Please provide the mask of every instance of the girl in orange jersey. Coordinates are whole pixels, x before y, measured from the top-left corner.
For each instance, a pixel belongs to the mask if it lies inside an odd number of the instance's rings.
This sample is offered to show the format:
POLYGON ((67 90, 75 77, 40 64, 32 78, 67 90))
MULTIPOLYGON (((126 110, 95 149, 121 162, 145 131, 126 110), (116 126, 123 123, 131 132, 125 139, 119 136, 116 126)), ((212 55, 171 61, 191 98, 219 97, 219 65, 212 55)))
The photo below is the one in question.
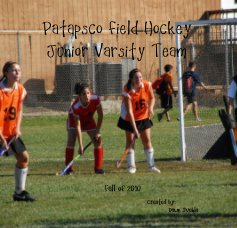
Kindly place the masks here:
POLYGON ((21 138, 21 131, 20 129, 22 117, 22 110, 23 102, 26 96, 26 90, 19 82, 21 74, 21 70, 19 65, 15 62, 9 61, 5 63, 2 71, 3 75, 2 79, 0 81, 0 139, 1 147, 7 149, 5 155, 14 154, 16 158, 15 173, 15 191, 13 195, 13 201, 33 201, 35 200, 25 189, 29 160, 29 156, 25 146, 21 138), (8 144, 11 139, 11 142, 8 146, 8 144))
POLYGON ((132 147, 131 145, 134 137, 138 138, 141 137, 143 145, 149 168, 149 171, 154 172, 160 172, 160 170, 155 167, 154 160, 154 152, 151 141, 150 134, 150 129, 153 125, 151 119, 154 115, 153 111, 154 105, 155 100, 152 88, 150 82, 143 80, 141 71, 137 69, 133 69, 129 74, 129 79, 127 83, 124 88, 123 95, 123 101, 121 106, 121 110, 120 117, 118 123, 118 127, 125 130, 126 136, 126 149, 130 149, 127 156, 128 168, 129 173, 136 173, 134 143, 132 147))
MULTIPOLYGON (((100 129, 102 124, 103 116, 103 112, 100 100, 98 96, 91 93, 90 89, 88 84, 78 82, 75 86, 75 92, 78 96, 71 106, 68 114, 67 123, 68 139, 66 148, 65 153, 65 165, 68 165, 74 157, 74 149, 76 140, 76 136, 78 138, 79 146, 79 153, 83 155, 82 131, 86 132, 93 141, 94 145, 94 159, 95 157, 94 166, 94 170, 96 174, 104 174, 104 170, 102 169, 103 161, 103 149, 101 141, 100 133, 100 129), (95 121, 93 116, 96 111, 98 115, 97 124, 95 121)), ((73 167, 71 166, 68 170, 66 174, 73 174, 73 167)))

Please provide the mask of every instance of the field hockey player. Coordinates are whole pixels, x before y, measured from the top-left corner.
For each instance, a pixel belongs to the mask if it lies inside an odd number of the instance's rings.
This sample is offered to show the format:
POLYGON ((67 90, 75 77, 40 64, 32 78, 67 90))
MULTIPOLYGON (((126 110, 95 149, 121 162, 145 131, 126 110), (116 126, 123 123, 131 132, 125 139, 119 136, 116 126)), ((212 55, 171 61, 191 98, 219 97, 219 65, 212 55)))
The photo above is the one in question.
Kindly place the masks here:
MULTIPOLYGON (((103 149, 101 140, 100 129, 102 124, 103 116, 103 112, 100 100, 98 96, 91 93, 90 89, 88 84, 79 82, 76 83, 74 88, 75 92, 78 96, 72 104, 68 113, 67 124, 67 128, 68 136, 66 149, 65 154, 65 164, 66 166, 73 160, 76 138, 78 138, 79 146, 79 154, 83 155, 84 152, 83 149, 82 132, 87 132, 87 133, 93 142, 94 146, 94 172, 97 174, 104 174, 104 170, 102 169, 103 161, 103 149), (93 116, 96 111, 98 118, 96 123, 93 116)), ((65 174, 72 174, 75 167, 71 166, 65 174)))
POLYGON ((149 168, 149 171, 154 172, 160 172, 160 170, 155 167, 154 158, 154 151, 151 143, 150 130, 153 124, 151 120, 154 114, 153 110, 155 101, 153 90, 151 86, 151 83, 143 79, 141 71, 137 69, 133 69, 129 74, 129 79, 127 83, 124 88, 123 95, 122 93, 123 99, 121 109, 120 117, 118 123, 118 127, 125 131, 126 135, 126 149, 129 149, 127 156, 128 168, 128 172, 132 174, 136 172, 135 157, 135 141, 131 147, 131 142, 133 141, 134 137, 138 138, 140 137, 142 142, 149 168))
POLYGON ((15 62, 9 61, 4 64, 2 72, 3 76, 0 81, 0 139, 1 147, 7 149, 4 155, 9 155, 14 154, 16 159, 15 172, 15 191, 13 195, 13 201, 36 201, 25 189, 26 182, 28 169, 29 159, 29 155, 23 142, 21 138, 20 139, 21 133, 20 129, 22 117, 22 105, 27 93, 25 89, 19 82, 21 75, 21 71, 20 66, 15 62), (11 140, 15 138, 15 140, 11 140))

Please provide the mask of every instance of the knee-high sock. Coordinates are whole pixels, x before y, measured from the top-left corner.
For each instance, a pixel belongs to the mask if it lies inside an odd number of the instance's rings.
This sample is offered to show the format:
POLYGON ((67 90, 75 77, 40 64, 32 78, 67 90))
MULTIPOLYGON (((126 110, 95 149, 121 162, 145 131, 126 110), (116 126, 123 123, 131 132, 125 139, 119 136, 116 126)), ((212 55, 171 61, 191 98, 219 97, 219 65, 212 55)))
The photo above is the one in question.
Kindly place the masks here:
POLYGON ((153 148, 148 148, 150 149, 144 149, 144 152, 146 156, 148 165, 150 166, 148 167, 153 167, 154 165, 154 152, 153 148))
POLYGON ((25 190, 26 179, 27 177, 28 167, 24 168, 20 168, 17 166, 15 166, 15 191, 18 195, 19 194, 23 191, 25 190))
POLYGON ((135 153, 134 149, 129 149, 127 156, 127 159, 128 167, 136 167, 135 162, 135 153))
MULTIPOLYGON (((67 165, 73 160, 74 154, 74 148, 69 148, 67 147, 65 151, 65 165, 67 165)), ((71 170, 73 170, 73 166, 71 166, 71 170)))
POLYGON ((99 148, 94 148, 94 169, 96 170, 101 169, 101 168, 103 164, 103 147, 97 147, 99 148))

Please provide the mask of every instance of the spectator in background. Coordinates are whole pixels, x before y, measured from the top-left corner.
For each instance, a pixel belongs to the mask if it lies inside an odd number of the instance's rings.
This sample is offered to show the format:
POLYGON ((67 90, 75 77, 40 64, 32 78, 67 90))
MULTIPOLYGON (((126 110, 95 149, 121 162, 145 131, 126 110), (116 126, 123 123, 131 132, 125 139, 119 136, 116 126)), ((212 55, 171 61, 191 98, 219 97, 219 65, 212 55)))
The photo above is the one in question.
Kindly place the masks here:
POLYGON ((188 81, 189 77, 191 80, 190 79, 191 86, 191 90, 189 91, 185 91, 185 87, 183 84, 184 95, 187 99, 187 102, 184 108, 184 116, 185 116, 192 106, 192 108, 196 121, 201 121, 201 120, 198 114, 198 107, 197 98, 198 92, 196 87, 198 84, 202 86, 204 89, 208 89, 207 88, 203 82, 201 81, 201 77, 199 73, 195 72, 196 68, 196 63, 191 61, 190 63, 189 61, 189 70, 183 73, 183 82, 186 81, 188 81))
POLYGON ((164 114, 165 116, 166 114, 167 121, 169 121, 171 120, 168 111, 173 108, 172 92, 176 97, 176 93, 174 90, 172 82, 172 72, 173 66, 169 64, 166 64, 164 68, 165 73, 162 75, 152 83, 152 88, 155 89, 160 98, 161 104, 161 108, 165 109, 163 111, 163 112, 157 114, 159 123, 162 119, 164 114))

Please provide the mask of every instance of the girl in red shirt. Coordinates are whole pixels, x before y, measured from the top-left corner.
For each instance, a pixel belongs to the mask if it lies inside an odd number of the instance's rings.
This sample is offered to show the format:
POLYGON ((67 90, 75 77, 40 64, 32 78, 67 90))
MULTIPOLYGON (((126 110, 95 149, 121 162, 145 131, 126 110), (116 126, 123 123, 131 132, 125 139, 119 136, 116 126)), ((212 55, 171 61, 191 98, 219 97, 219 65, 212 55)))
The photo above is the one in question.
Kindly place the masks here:
MULTIPOLYGON (((75 92, 78 96, 71 106, 68 113, 67 124, 68 137, 66 149, 65 154, 65 165, 67 165, 73 160, 76 138, 78 138, 79 146, 79 153, 82 155, 84 151, 83 150, 82 132, 85 131, 93 141, 94 145, 94 160, 95 158, 94 166, 94 170, 96 174, 104 174, 104 170, 101 168, 103 164, 103 149, 101 141, 100 133, 100 129, 102 124, 103 116, 103 112, 100 100, 98 96, 92 94, 89 88, 88 84, 78 82, 75 86, 75 92), (95 121, 93 116, 96 111, 98 115, 97 124, 95 121)), ((73 165, 68 170, 66 174, 73 174, 73 165)))

